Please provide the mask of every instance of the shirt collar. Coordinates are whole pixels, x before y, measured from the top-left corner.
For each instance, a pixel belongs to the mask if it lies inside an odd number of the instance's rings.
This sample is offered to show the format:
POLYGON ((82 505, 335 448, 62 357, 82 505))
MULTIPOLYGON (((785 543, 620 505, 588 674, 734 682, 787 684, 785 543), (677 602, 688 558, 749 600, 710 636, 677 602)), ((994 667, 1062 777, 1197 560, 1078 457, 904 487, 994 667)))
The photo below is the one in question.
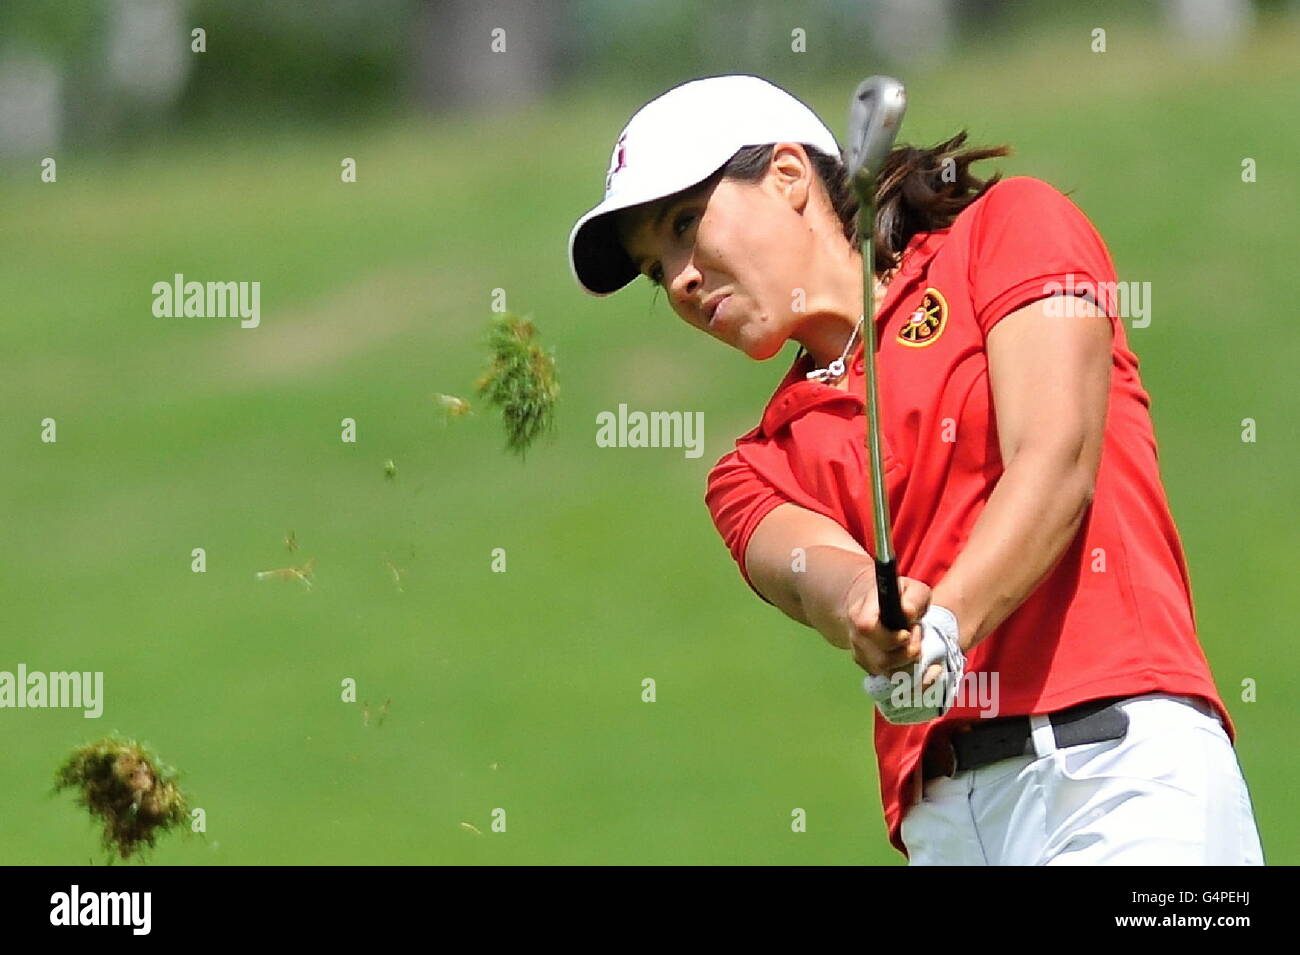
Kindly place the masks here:
MULTIPOLYGON (((847 402, 860 410, 864 407, 863 386, 859 384, 864 374, 863 343, 859 342, 846 372, 850 384, 847 391, 820 382, 807 380, 805 375, 814 369, 812 355, 801 351, 767 404, 759 428, 763 436, 770 439, 785 425, 812 408, 839 402, 847 402)), ((942 246, 948 229, 913 235, 900 259, 899 271, 889 286, 876 318, 878 324, 890 315, 905 292, 925 270, 929 262, 942 246)))

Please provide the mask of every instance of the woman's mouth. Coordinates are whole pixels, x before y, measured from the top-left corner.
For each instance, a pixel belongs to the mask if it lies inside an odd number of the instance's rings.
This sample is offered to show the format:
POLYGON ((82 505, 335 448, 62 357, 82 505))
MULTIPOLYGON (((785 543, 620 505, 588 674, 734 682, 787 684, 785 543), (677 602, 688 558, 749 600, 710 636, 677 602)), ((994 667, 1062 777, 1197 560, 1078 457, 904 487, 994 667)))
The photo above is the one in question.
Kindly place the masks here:
POLYGON ((729 295, 721 299, 713 311, 708 323, 711 329, 723 315, 724 310, 726 309, 731 296, 729 295))

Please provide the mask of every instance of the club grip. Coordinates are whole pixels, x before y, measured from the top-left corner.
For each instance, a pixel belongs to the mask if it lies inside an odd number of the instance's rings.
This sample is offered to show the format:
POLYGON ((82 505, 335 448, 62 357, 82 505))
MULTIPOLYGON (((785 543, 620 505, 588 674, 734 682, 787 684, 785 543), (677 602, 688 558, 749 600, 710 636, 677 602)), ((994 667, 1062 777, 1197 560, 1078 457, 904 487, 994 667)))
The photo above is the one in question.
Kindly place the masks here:
POLYGON ((895 559, 887 561, 874 560, 881 623, 887 630, 909 630, 908 624, 901 607, 900 590, 895 559))

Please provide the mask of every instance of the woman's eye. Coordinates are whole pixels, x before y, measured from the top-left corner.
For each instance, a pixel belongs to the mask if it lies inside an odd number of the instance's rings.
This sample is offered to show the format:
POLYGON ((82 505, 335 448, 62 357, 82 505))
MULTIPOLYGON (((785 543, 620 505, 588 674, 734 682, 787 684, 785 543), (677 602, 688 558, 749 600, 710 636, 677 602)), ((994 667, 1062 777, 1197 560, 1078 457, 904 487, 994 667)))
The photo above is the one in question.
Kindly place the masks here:
MULTIPOLYGON (((686 212, 682 212, 674 219, 673 226, 673 231, 675 236, 680 236, 684 230, 683 224, 688 222, 694 218, 693 214, 686 212)), ((662 276, 658 264, 651 267, 647 274, 652 284, 658 285, 662 285, 662 276)))

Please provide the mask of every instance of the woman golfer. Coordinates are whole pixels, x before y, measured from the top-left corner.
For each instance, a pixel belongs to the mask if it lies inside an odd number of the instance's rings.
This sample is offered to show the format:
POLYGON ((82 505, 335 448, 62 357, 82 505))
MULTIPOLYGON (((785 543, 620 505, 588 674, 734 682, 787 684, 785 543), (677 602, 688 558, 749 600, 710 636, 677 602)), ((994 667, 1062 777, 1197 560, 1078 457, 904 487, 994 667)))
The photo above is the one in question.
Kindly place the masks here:
POLYGON ((1261 864, 1262 854, 1247 790, 1232 745, 1234 730, 1198 642, 1185 558, 1161 483, 1148 399, 1115 305, 1115 272, 1105 245, 1084 215, 1054 188, 1034 178, 976 179, 968 167, 1007 149, 964 149, 964 134, 929 149, 894 148, 878 177, 875 226, 878 368, 885 478, 908 632, 883 629, 876 604, 860 326, 864 290, 853 199, 835 137, 806 105, 756 76, 718 76, 681 84, 638 110, 616 140, 601 203, 581 217, 570 235, 570 263, 578 283, 592 295, 609 295, 642 274, 664 289, 681 320, 757 361, 775 357, 790 340, 802 346, 758 422, 710 472, 706 500, 717 527, 751 589, 790 617, 816 630, 873 676, 905 675, 913 687, 949 689, 877 699, 875 742, 889 839, 914 864, 1261 864), (916 674, 923 639, 947 649, 940 662, 916 674))

